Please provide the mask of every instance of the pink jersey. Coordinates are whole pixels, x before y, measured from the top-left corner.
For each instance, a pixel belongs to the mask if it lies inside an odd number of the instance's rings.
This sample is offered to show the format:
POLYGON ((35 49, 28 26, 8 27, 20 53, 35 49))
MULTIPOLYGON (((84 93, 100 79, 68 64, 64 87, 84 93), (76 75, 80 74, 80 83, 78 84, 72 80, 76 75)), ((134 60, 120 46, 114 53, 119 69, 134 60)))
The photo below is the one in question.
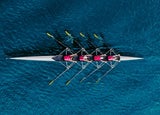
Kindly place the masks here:
POLYGON ((101 60, 101 56, 99 55, 95 56, 94 57, 94 61, 100 61, 101 60))
POLYGON ((85 61, 84 56, 80 56, 79 59, 80 61, 84 61, 84 59, 85 61))
POLYGON ((72 59, 73 58, 69 55, 65 55, 67 56, 64 56, 64 60, 67 61, 71 61, 72 59))
POLYGON ((108 56, 108 61, 111 61, 115 59, 115 57, 113 56, 108 56))

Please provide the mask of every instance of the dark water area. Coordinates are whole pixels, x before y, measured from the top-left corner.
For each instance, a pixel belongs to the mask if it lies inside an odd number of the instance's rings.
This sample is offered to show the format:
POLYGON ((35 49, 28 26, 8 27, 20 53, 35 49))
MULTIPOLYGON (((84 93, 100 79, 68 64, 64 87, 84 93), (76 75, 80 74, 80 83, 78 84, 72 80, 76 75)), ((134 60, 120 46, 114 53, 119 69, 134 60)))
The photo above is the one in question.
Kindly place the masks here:
MULTIPOLYGON (((1 78, 0 87, 0 113, 3 115, 7 114, 11 115, 14 114, 59 114, 73 114, 108 115, 160 115, 160 57, 160 53, 159 49, 160 45, 160 1, 156 0, 130 0, 126 1, 120 0, 80 0, 57 0, 53 1, 47 0, 1 0, 0 3, 0 80, 1 78), (93 66, 90 66, 67 86, 65 84, 66 81, 79 71, 79 67, 75 66, 58 80, 52 86, 48 86, 48 82, 61 72, 66 69, 58 63, 50 62, 17 61, 5 59, 12 56, 37 55, 42 55, 57 54, 61 49, 55 41, 46 36, 46 32, 50 32, 54 34, 57 32, 62 36, 62 39, 65 38, 64 29, 68 29, 74 36, 79 37, 79 31, 93 36, 93 32, 104 36, 104 43, 115 49, 119 53, 125 55, 142 57, 145 60, 123 62, 119 63, 117 67, 106 76, 100 83, 96 84, 94 79, 102 76, 106 69, 104 68, 95 73, 91 78, 82 83, 78 81, 90 72, 94 70, 93 66)), ((98 43, 95 38, 92 40, 96 46, 98 43)))

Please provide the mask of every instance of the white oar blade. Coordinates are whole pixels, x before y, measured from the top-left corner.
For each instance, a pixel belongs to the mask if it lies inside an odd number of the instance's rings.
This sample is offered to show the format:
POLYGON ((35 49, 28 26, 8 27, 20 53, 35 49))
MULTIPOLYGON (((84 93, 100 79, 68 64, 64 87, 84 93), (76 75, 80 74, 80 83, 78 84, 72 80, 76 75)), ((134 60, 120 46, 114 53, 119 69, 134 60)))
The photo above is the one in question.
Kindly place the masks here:
POLYGON ((23 60, 36 61, 54 61, 52 58, 55 56, 29 56, 27 57, 16 57, 10 58, 8 59, 19 60, 23 60))
POLYGON ((120 56, 120 61, 126 61, 139 60, 143 59, 144 58, 134 57, 124 56, 120 56))

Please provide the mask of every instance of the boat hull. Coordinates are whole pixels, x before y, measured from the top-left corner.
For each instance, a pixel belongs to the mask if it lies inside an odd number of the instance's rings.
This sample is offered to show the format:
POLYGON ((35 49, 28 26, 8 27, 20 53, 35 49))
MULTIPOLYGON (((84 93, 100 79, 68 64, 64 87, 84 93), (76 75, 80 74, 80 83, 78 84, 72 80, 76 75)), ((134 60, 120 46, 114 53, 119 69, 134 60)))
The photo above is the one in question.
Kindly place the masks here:
POLYGON ((52 59, 54 56, 29 56, 27 57, 16 57, 10 58, 8 59, 18 60, 22 60, 35 61, 56 61, 52 59))
MULTIPOLYGON (((10 58, 8 59, 18 60, 22 60, 37 61, 65 61, 63 59, 63 55, 54 55, 56 56, 52 55, 54 56, 35 56, 21 57, 16 57, 10 58)), ((134 57, 124 56, 120 56, 120 60, 118 61, 125 61, 140 60, 144 58, 134 57)), ((75 57, 74 55, 73 61, 80 61, 78 58, 77 54, 75 57)), ((118 56, 120 55, 115 55, 118 56)), ((94 61, 96 60, 91 60, 94 61)), ((108 61, 107 59, 106 61, 108 61)), ((112 61, 114 61, 113 59, 112 61)), ((117 61, 116 59, 115 61, 117 61)))

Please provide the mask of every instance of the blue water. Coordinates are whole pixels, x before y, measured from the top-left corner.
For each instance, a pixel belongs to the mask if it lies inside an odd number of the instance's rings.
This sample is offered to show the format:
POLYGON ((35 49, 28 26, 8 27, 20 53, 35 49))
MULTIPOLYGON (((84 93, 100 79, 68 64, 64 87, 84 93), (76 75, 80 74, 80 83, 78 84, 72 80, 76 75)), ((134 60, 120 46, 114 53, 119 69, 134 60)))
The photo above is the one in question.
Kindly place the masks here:
POLYGON ((1 0, 0 3, 0 81, 0 113, 3 115, 7 114, 12 115, 22 114, 47 115, 52 114, 57 115, 66 114, 80 115, 78 114, 103 115, 160 115, 160 50, 159 52, 160 44, 160 0, 99 0, 56 0, 52 1, 46 0, 1 0), (89 79, 82 83, 78 81, 94 68, 89 68, 78 76, 69 86, 65 87, 65 82, 74 74, 79 71, 79 67, 75 67, 56 81, 54 85, 48 87, 48 82, 52 79, 59 73, 65 69, 59 64, 51 62, 42 62, 20 61, 6 60, 6 57, 11 56, 32 55, 37 54, 45 55, 54 53, 53 48, 57 46, 55 42, 47 37, 44 33, 57 31, 62 35, 64 35, 64 29, 69 29, 73 34, 79 36, 78 33, 81 32, 93 34, 94 32, 101 33, 105 36, 104 42, 108 43, 120 53, 127 55, 143 57, 145 60, 128 62, 122 62, 108 75, 97 85, 94 78, 99 77, 106 71, 103 68, 89 79))

